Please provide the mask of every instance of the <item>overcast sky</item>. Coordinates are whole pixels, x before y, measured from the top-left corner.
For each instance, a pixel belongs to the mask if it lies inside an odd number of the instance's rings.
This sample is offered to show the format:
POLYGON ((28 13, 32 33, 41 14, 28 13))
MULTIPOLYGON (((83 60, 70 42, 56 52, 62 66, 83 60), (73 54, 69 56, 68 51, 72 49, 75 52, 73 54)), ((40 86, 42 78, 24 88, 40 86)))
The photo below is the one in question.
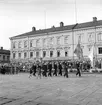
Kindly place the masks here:
POLYGON ((58 26, 61 21, 63 21, 65 26, 66 25, 75 24, 77 19, 78 24, 79 23, 90 21, 92 21, 92 17, 97 17, 98 20, 102 20, 102 0, 76 0, 76 4, 77 10, 76 8, 77 14, 77 18, 76 20, 75 9, 75 0, 0 0, 0 46, 3 46, 5 50, 6 49, 10 49, 10 42, 9 37, 10 37, 21 34, 27 32, 31 31, 33 26, 35 26, 37 30, 38 29, 42 29, 51 27, 54 25, 55 27, 58 26))

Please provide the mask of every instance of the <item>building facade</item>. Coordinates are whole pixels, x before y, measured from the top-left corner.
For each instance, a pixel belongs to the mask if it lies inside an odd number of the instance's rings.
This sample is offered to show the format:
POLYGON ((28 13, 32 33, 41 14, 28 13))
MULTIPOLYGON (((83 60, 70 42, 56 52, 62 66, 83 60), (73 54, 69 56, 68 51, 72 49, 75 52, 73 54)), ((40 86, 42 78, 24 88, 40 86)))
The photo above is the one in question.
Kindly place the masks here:
POLYGON ((42 58, 44 60, 72 60, 77 59, 77 57, 74 53, 74 51, 78 43, 78 40, 80 40, 80 43, 83 50, 83 57, 87 59, 89 54, 92 47, 93 45, 95 48, 94 57, 101 61, 102 57, 102 20, 97 20, 97 18, 93 16, 93 20, 89 22, 84 23, 80 23, 71 25, 64 26, 64 22, 60 22, 60 26, 58 27, 53 27, 46 29, 38 30, 37 31, 35 27, 33 27, 31 32, 29 32, 19 35, 15 36, 10 38, 11 42, 11 62, 33 62, 38 59, 42 58))
POLYGON ((0 64, 10 63, 10 50, 6 50, 2 48, 4 47, 1 47, 0 50, 0 64))

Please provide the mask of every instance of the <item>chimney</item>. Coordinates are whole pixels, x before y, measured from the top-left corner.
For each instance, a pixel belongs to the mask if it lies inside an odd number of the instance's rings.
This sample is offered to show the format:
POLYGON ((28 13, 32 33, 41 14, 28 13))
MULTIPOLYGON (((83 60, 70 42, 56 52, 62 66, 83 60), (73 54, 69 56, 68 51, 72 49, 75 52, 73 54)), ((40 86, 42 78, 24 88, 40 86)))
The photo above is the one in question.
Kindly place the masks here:
POLYGON ((60 22, 60 27, 63 27, 64 25, 64 23, 62 22, 60 22))
POLYGON ((97 21, 97 17, 93 17, 93 22, 96 22, 97 21))
POLYGON ((51 28, 55 28, 54 24, 51 28))
POLYGON ((36 31, 36 27, 32 27, 32 31, 36 31))
POLYGON ((3 50, 3 47, 1 47, 1 50, 3 50))

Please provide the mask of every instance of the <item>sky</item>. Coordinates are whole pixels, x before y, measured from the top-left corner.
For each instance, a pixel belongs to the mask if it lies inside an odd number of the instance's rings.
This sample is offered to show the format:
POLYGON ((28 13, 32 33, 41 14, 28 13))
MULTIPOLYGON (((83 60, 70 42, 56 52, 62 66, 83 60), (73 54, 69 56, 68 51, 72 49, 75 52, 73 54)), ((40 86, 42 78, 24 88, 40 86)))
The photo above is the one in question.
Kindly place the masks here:
POLYGON ((60 22, 64 22, 64 25, 69 25, 77 23, 81 23, 91 21, 93 17, 97 17, 98 20, 102 20, 102 0, 63 0, 0 0, 0 46, 1 46, 5 49, 11 50, 10 49, 11 47, 10 40, 9 38, 13 36, 19 35, 23 33, 31 31, 33 26, 36 27, 37 30, 42 29, 49 28, 53 26, 58 27, 60 22), (75 4, 76 1, 76 6, 75 4))

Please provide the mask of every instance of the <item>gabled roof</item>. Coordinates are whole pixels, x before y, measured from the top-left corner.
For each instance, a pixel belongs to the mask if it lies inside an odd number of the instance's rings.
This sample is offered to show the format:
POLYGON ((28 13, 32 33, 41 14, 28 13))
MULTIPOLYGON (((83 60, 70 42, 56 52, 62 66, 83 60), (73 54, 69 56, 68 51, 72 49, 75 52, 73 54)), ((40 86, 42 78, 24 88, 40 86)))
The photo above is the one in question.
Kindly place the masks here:
POLYGON ((18 35, 13 37, 11 37, 11 39, 14 38, 21 37, 25 37, 31 35, 35 35, 36 36, 38 34, 42 34, 51 32, 55 32, 69 30, 76 29, 85 28, 89 27, 98 26, 102 25, 102 20, 98 20, 100 21, 98 21, 92 22, 94 21, 82 23, 77 24, 79 23, 76 24, 63 26, 61 27, 54 27, 46 29, 39 30, 27 32, 23 34, 18 35))

